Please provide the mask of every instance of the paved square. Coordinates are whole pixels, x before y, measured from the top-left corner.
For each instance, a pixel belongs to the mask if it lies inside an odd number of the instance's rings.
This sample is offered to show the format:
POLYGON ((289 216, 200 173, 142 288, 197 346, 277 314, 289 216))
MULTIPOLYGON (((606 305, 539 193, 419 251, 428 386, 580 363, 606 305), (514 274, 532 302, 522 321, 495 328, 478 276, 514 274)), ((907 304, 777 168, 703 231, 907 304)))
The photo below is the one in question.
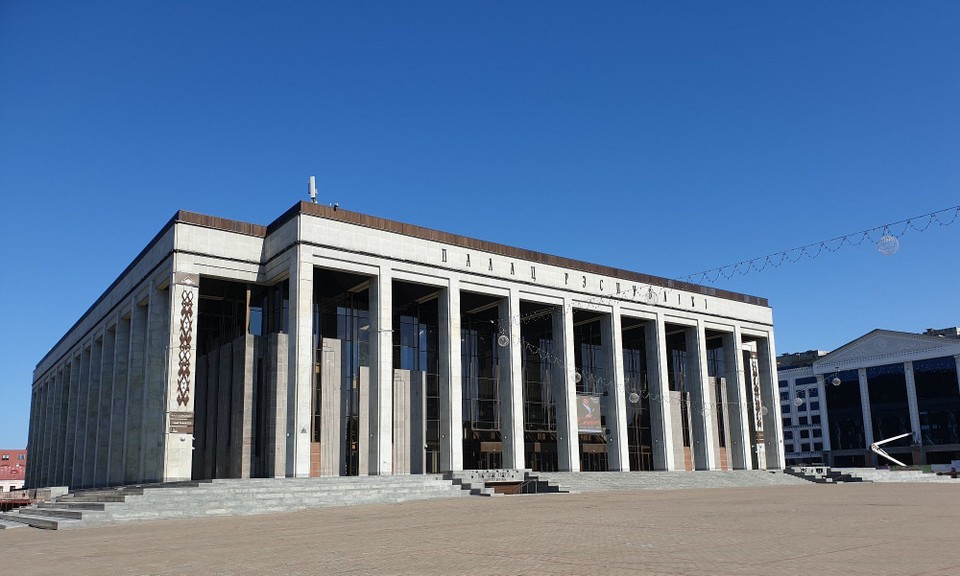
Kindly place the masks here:
POLYGON ((834 574, 855 575, 960 575, 960 483, 956 484, 873 484, 596 493, 488 498, 463 498, 318 510, 286 514, 143 523, 57 532, 23 529, 0 531, 0 556, 13 560, 16 575, 204 574, 434 575, 616 575, 620 574, 721 575, 834 574))

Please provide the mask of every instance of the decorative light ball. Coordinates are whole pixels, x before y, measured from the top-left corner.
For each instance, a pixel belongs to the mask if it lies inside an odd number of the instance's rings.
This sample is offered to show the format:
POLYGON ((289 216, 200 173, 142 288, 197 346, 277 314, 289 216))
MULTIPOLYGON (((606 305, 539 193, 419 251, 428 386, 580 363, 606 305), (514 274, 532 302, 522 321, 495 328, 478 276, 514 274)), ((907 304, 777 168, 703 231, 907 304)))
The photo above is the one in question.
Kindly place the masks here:
POLYGON ((887 256, 892 255, 898 251, 899 247, 899 241, 894 235, 886 234, 877 242, 877 248, 880 254, 887 256))
POLYGON ((576 383, 580 383, 582 380, 582 376, 579 372, 575 372, 575 374, 574 378, 576 383))
POLYGON ((794 405, 798 407, 804 404, 804 399, 800 397, 796 397, 793 401, 794 405))
POLYGON ((767 407, 766 406, 762 406, 760 411, 761 415, 765 416, 768 415, 769 411, 767 407))
POLYGON ((502 334, 498 337, 497 342, 500 347, 504 347, 508 346, 510 342, 510 338, 506 335, 502 334))
POLYGON ((831 380, 831 384, 836 387, 840 386, 842 382, 840 378, 839 377, 835 377, 831 380))
POLYGON ((640 399, 640 395, 639 394, 635 392, 631 392, 628 397, 629 402, 632 404, 636 404, 638 403, 640 399))

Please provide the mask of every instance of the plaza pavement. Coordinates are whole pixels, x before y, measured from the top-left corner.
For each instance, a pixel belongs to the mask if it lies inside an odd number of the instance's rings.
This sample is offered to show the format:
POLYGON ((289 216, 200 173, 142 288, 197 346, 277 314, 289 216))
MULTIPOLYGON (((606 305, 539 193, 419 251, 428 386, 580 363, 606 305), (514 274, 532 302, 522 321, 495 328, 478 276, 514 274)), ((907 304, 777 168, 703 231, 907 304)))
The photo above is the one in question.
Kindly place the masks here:
POLYGON ((960 484, 877 484, 809 485, 804 486, 623 492, 451 499, 325 509, 284 514, 154 522, 60 531, 25 529, 0 531, 0 552, 5 574, 16 575, 301 575, 662 575, 960 575, 960 484))

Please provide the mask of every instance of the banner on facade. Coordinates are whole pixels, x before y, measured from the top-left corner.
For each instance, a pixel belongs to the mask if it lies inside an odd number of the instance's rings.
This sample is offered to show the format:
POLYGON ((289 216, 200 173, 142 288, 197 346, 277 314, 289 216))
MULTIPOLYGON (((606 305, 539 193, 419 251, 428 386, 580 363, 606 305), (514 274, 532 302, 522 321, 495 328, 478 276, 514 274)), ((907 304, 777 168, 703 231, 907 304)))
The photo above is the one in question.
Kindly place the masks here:
POLYGON ((598 396, 586 395, 577 395, 577 417, 579 433, 602 433, 601 420, 600 398, 598 396))

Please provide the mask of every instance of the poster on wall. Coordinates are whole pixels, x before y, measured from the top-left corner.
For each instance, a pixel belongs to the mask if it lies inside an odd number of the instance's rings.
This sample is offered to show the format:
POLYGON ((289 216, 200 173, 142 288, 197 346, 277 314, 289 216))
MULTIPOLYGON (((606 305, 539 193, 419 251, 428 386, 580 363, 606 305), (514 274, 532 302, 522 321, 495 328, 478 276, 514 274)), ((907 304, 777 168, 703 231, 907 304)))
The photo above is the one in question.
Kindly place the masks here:
POLYGON ((602 433, 601 420, 600 398, 598 396, 586 395, 579 395, 577 398, 577 417, 579 433, 602 433))

